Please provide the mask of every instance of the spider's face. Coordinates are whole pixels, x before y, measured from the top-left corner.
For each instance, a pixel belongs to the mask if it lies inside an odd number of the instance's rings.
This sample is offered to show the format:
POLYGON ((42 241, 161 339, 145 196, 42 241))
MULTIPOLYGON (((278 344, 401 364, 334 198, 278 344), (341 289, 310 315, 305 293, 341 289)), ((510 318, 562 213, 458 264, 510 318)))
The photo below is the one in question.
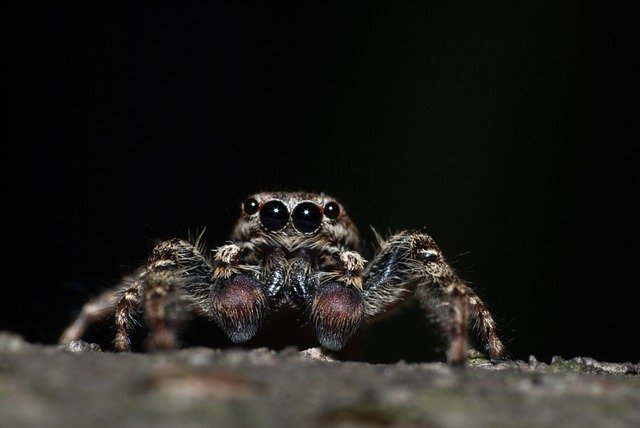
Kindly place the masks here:
POLYGON ((340 218, 344 213, 342 207, 332 198, 322 194, 280 192, 278 193, 258 193, 248 198, 242 205, 242 215, 252 223, 257 224, 267 233, 282 233, 290 235, 316 235, 324 225, 340 223, 345 220, 340 218))
POLYGON ((343 207, 332 197, 322 193, 286 192, 263 192, 252 195, 243 202, 241 208, 241 215, 234 234, 247 238, 254 238, 260 236, 266 236, 285 241, 306 241, 325 237, 333 241, 342 241, 349 245, 357 245, 358 237, 357 230, 347 215, 343 207))

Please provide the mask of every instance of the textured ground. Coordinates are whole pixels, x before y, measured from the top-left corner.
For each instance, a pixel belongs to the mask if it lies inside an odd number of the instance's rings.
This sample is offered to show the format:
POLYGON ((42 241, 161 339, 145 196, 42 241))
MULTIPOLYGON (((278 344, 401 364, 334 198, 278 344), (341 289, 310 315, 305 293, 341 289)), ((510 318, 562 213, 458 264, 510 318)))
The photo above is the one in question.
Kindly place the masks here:
POLYGON ((360 363, 320 361, 290 349, 277 353, 262 349, 218 351, 202 348, 152 355, 101 353, 97 347, 80 342, 68 348, 27 344, 14 334, 0 334, 0 427, 205 427, 372 426, 428 427, 537 426, 615 427, 640 426, 640 365, 600 363, 588 358, 577 358, 567 361, 557 358, 548 365, 532 360, 493 365, 481 359, 472 360, 466 369, 454 369, 440 363, 379 365, 360 363))

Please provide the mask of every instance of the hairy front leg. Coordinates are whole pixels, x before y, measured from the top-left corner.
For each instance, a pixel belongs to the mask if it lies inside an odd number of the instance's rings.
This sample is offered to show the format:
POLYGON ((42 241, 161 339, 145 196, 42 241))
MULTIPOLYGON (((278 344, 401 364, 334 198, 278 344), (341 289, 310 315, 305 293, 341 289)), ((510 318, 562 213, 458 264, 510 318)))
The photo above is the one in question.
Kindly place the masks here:
POLYGON ((364 320, 365 314, 365 305, 362 293, 362 272, 366 261, 360 254, 354 251, 339 251, 329 265, 321 266, 321 280, 308 300, 308 313, 317 337, 322 346, 332 350, 338 350, 342 349, 364 320))
POLYGON ((466 350, 470 315, 477 319, 482 336, 486 343, 491 359, 496 360, 504 355, 504 347, 498 338, 495 323, 483 302, 455 273, 432 238, 424 233, 416 232, 402 232, 393 236, 388 241, 381 241, 381 249, 364 273, 364 294, 368 316, 374 316, 383 312, 410 293, 414 294, 425 308, 436 315, 438 322, 448 341, 447 361, 455 364, 464 362, 466 358, 466 350))
POLYGON ((239 245, 235 244, 230 244, 219 247, 214 253, 215 270, 212 278, 213 282, 208 297, 209 303, 207 313, 225 333, 233 343, 238 343, 251 339, 257 332, 268 309, 268 303, 264 288, 258 280, 260 273, 258 269, 252 265, 242 263, 248 258, 239 245))

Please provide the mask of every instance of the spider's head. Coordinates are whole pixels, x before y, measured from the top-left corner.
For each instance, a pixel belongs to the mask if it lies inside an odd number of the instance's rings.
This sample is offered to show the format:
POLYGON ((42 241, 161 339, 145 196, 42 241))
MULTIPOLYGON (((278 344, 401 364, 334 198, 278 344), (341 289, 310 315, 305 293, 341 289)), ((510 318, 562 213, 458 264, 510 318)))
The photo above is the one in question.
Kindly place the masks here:
POLYGON ((305 239, 324 236, 335 242, 344 242, 349 245, 358 245, 359 237, 357 230, 347 215, 346 211, 336 199, 322 193, 288 192, 261 192, 251 196, 244 201, 241 206, 241 215, 234 233, 235 237, 241 239, 248 239, 261 235, 276 236, 283 238, 305 239))

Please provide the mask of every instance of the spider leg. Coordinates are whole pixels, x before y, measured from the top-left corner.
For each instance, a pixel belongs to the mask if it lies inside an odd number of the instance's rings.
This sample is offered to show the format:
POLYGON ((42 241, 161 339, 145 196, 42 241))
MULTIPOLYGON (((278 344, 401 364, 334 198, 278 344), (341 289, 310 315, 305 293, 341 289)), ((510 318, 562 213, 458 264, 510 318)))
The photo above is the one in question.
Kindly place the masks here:
MULTIPOLYGON (((271 291, 268 284, 266 288, 259 282, 260 272, 255 266, 241 263, 249 254, 243 254, 243 249, 235 243, 222 246, 215 250, 214 255, 215 267, 212 278, 213 283, 210 288, 210 292, 207 297, 209 304, 203 306, 206 312, 222 329, 232 342, 237 343, 248 340, 255 335, 268 309, 268 300, 264 290, 271 291)), ((282 273, 278 274, 274 272, 275 278, 266 278, 276 284, 279 278, 285 278, 282 273)), ((245 247, 248 253, 252 248, 245 247)))
POLYGON ((139 310, 140 305, 139 280, 132 284, 122 293, 120 298, 116 307, 115 316, 116 336, 115 334, 114 346, 117 351, 131 351, 131 346, 129 332, 131 331, 135 313, 139 310))
MULTIPOLYGON (((362 294, 362 273, 365 261, 360 254, 354 251, 339 251, 335 260, 336 264, 331 266, 329 271, 321 271, 321 283, 316 287, 308 298, 308 305, 309 318, 314 328, 317 337, 321 345, 332 350, 339 350, 343 348, 349 338, 353 335, 364 319, 365 313, 365 304, 362 294)), ((329 268, 329 266, 324 266, 323 270, 329 268)))
POLYGON ((136 275, 126 277, 118 284, 93 298, 83 305, 80 313, 71 324, 66 327, 59 339, 59 344, 66 344, 75 340, 81 340, 90 325, 103 320, 114 313, 120 297, 124 291, 130 287, 133 282, 136 275))
POLYGON ((150 330, 150 337, 145 346, 151 349, 171 349, 177 346, 175 331, 185 318, 178 316, 182 311, 175 310, 176 304, 189 305, 186 312, 205 314, 213 269, 209 261, 203 254, 197 242, 193 244, 179 239, 172 239, 160 243, 154 248, 146 266, 139 274, 131 286, 123 291, 115 312, 116 334, 114 345, 117 351, 130 351, 129 333, 136 313, 142 306, 146 323, 150 330))
POLYGON ((492 360, 502 357, 504 353, 504 347, 497 335, 496 325, 491 315, 482 301, 473 290, 462 281, 446 261, 441 251, 430 236, 419 232, 404 232, 397 234, 382 242, 379 252, 364 273, 364 295, 367 317, 379 315, 403 299, 407 293, 413 293, 425 309, 435 314, 449 342, 447 359, 450 363, 459 364, 465 362, 468 333, 469 316, 475 318, 492 360))
POLYGON ((179 327, 186 319, 186 315, 194 312, 187 303, 189 299, 180 288, 181 280, 170 273, 164 272, 152 272, 145 278, 143 290, 144 298, 144 311, 146 323, 152 333, 149 337, 145 346, 148 349, 174 349, 178 347, 176 332, 179 327), (185 310, 179 309, 186 306, 185 310))
POLYGON ((135 313, 141 304, 150 334, 145 347, 149 349, 173 349, 178 346, 177 331, 186 319, 186 314, 197 314, 214 320, 234 342, 244 341, 253 336, 259 326, 266 305, 263 293, 257 282, 248 274, 253 268, 239 264, 241 248, 234 244, 225 245, 215 250, 213 266, 196 245, 178 239, 173 239, 161 243, 155 247, 145 269, 131 287, 124 291, 116 309, 116 349, 125 351, 130 349, 129 333, 135 313))

